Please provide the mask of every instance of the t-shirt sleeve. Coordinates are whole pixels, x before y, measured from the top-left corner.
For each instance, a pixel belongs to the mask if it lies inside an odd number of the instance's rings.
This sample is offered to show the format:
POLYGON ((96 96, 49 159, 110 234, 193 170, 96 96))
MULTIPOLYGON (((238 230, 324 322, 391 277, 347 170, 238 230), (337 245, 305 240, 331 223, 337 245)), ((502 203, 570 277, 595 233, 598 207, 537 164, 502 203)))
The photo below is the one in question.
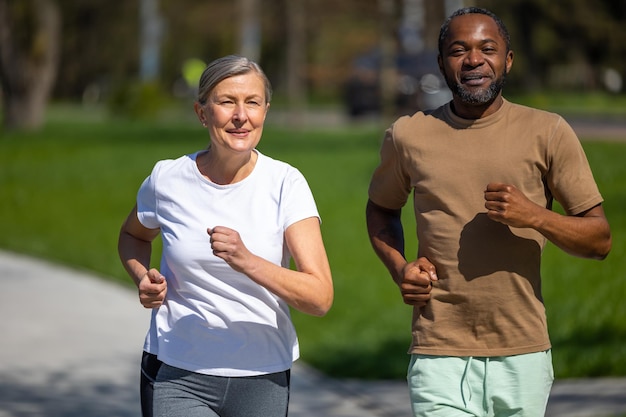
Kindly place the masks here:
POLYGON ((404 207, 411 192, 411 186, 410 179, 403 168, 403 164, 401 158, 401 153, 394 138, 394 125, 386 130, 380 151, 380 162, 373 174, 370 183, 368 193, 370 200, 379 206, 391 209, 398 209, 404 207))
POLYGON ((285 231, 291 225, 301 220, 311 217, 316 217, 321 220, 312 192, 305 178, 301 172, 295 168, 291 168, 285 181, 282 193, 281 211, 283 212, 283 223, 285 231))
POLYGON ((549 147, 551 166, 547 179, 548 186, 554 197, 562 206, 567 214, 575 215, 591 208, 598 204, 602 203, 603 199, 593 176, 587 157, 577 136, 569 124, 561 118, 549 147))
POLYGON ((142 225, 150 229, 156 229, 160 227, 158 220, 157 211, 156 184, 161 165, 161 162, 156 164, 151 173, 142 183, 137 194, 137 215, 139 220, 142 225))

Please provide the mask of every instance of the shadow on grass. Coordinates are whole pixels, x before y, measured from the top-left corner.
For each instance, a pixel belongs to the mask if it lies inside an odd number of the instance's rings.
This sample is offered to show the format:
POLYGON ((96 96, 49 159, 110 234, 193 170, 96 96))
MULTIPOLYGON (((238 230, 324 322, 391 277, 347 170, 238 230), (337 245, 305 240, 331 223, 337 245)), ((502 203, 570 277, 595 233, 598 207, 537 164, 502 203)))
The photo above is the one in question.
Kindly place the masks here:
POLYGON ((618 376, 623 376, 622 370, 626 367, 626 328, 620 328, 606 324, 597 328, 578 328, 566 335, 553 336, 552 340, 554 365, 557 378, 595 377, 618 376))
MULTIPOLYGON (((552 337, 554 366, 557 378, 570 378, 623 376, 620 370, 626 368, 626 329, 607 326, 603 326, 596 329, 582 328, 568 335, 552 337)), ((371 348, 360 346, 327 347, 310 355, 305 360, 319 370, 329 376, 339 378, 378 379, 405 379, 409 358, 407 351, 410 343, 403 337, 384 341, 371 348)))
POLYGON ((389 339, 377 345, 375 349, 371 349, 362 346, 334 348, 325 349, 306 360, 314 367, 329 376, 337 378, 380 379, 405 379, 409 358, 408 352, 409 343, 406 338, 389 339))

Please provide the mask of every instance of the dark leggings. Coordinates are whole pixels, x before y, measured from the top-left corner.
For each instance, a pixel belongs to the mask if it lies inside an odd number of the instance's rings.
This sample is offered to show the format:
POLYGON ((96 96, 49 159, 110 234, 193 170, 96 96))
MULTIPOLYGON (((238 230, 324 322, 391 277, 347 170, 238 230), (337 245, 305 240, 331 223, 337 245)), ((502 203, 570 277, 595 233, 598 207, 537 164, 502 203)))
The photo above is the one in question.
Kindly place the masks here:
POLYGON ((207 375, 191 372, 163 364, 159 371, 155 385, 154 398, 154 417, 249 417, 253 416, 272 417, 286 417, 288 413, 289 391, 289 370, 276 373, 257 375, 259 376, 226 377, 207 375))
POLYGON ((144 351, 142 356, 141 365, 140 392, 142 417, 153 417, 153 406, 154 384, 156 377, 161 366, 162 362, 158 360, 156 355, 148 353, 144 351))
POLYGON ((205 412, 199 412, 197 416, 248 416, 258 413, 267 417, 287 416, 290 386, 290 369, 282 372, 254 377, 225 378, 197 374, 165 365, 152 354, 143 351, 141 366, 141 380, 140 384, 142 417, 155 417, 155 384, 160 370, 164 367, 167 372, 158 379, 162 380, 161 395, 160 415, 190 415, 190 410, 183 408, 190 405, 195 409, 200 403, 206 407, 205 412), (188 396, 189 390, 194 395, 188 396))

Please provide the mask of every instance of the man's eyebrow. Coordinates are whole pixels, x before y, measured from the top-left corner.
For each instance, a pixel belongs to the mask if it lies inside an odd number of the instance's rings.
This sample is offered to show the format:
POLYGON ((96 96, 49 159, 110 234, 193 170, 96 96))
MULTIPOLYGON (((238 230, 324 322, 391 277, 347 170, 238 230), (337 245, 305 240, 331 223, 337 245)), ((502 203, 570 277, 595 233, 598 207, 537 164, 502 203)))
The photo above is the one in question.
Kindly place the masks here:
MULTIPOLYGON (((448 47, 449 47, 457 45, 460 46, 464 46, 464 47, 468 45, 468 42, 461 40, 455 40, 449 43, 448 47)), ((499 43, 497 39, 487 38, 480 41, 480 45, 483 45, 489 43, 494 43, 498 44, 499 43)))

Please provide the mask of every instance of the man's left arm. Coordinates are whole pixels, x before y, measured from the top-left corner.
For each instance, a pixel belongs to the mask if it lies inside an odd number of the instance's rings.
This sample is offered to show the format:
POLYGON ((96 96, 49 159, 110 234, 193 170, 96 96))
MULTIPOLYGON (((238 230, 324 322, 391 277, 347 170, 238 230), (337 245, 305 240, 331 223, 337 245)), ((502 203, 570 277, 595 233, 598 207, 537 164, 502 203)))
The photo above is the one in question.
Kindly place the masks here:
POLYGON ((585 258, 602 259, 606 258, 611 248, 612 242, 610 227, 601 204, 595 206, 576 215, 563 215, 538 205, 530 200, 518 189, 514 185, 499 183, 489 183, 484 194, 488 217, 493 220, 514 227, 535 229, 555 245, 571 255, 585 258))

